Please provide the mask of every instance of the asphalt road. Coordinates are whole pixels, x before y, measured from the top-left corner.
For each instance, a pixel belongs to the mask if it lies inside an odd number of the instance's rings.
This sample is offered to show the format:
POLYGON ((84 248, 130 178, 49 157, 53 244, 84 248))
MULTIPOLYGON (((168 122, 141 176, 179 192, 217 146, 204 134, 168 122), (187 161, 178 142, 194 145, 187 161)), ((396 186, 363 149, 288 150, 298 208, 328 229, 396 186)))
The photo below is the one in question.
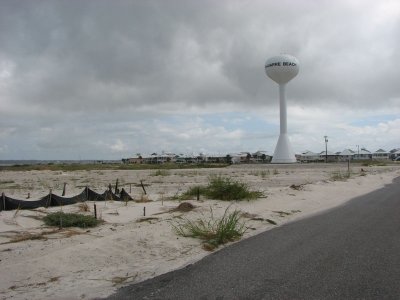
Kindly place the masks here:
POLYGON ((400 177, 391 184, 370 194, 352 200, 345 205, 316 216, 281 226, 225 248, 186 268, 165 274, 141 283, 123 288, 107 299, 400 299, 400 177))

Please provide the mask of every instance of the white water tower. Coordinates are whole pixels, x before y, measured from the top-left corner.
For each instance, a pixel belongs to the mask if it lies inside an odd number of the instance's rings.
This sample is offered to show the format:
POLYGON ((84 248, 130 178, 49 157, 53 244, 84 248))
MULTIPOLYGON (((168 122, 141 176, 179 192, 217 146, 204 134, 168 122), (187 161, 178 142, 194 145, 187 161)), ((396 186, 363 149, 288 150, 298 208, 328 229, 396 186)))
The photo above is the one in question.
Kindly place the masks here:
POLYGON ((273 156, 271 163, 295 163, 296 161, 295 155, 291 147, 287 134, 287 108, 285 96, 285 90, 286 84, 298 74, 299 70, 299 63, 297 59, 290 55, 285 54, 273 57, 267 60, 265 64, 265 69, 267 76, 277 83, 279 84, 280 112, 280 135, 273 156))

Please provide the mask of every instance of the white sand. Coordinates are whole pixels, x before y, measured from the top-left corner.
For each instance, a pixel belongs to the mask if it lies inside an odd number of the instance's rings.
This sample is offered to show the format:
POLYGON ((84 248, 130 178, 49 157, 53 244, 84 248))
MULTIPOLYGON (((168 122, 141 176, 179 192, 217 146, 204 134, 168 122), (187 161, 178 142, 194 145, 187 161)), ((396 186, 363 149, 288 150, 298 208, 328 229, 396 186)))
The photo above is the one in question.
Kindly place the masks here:
MULTIPOLYGON (((76 228, 47 234, 44 239, 25 240, 18 242, 10 242, 14 237, 51 231, 55 229, 45 227, 39 218, 52 211, 79 212, 78 204, 57 208, 0 212, 0 299, 87 299, 109 295, 122 285, 141 281, 195 262, 210 253, 202 249, 200 240, 176 236, 170 223, 176 223, 180 217, 195 219, 202 215, 209 216, 210 206, 215 216, 220 216, 230 204, 232 210, 237 209, 259 218, 275 220, 279 225, 320 212, 339 205, 354 197, 365 194, 392 182, 393 178, 400 176, 400 166, 372 167, 362 167, 366 172, 366 176, 360 176, 360 167, 352 167, 353 176, 346 181, 331 181, 333 172, 346 172, 347 165, 320 165, 237 166, 221 169, 170 170, 163 176, 154 176, 156 171, 99 171, 59 172, 43 171, 21 172, 0 172, 0 189, 8 196, 23 200, 29 192, 33 200, 43 196, 52 188, 54 194, 61 195, 63 183, 67 181, 67 196, 78 194, 86 185, 102 193, 110 183, 114 184, 117 178, 126 190, 137 199, 141 198, 142 190, 138 183, 144 181, 151 203, 97 202, 98 215, 106 222, 95 228, 85 230, 76 228), (266 197, 257 200, 230 203, 212 200, 189 201, 197 207, 191 212, 171 212, 180 202, 163 200, 184 191, 190 186, 206 183, 209 174, 221 174, 247 183, 254 189, 263 191, 266 197), (143 221, 143 210, 146 206, 146 216, 154 219, 143 221), (291 184, 302 185, 300 191, 290 188, 291 184), (280 214, 275 211, 285 211, 287 215, 280 214)), ((276 227, 265 221, 258 221, 244 218, 249 229, 244 238, 276 227)), ((90 209, 89 214, 93 214, 93 202, 88 202, 90 209)))

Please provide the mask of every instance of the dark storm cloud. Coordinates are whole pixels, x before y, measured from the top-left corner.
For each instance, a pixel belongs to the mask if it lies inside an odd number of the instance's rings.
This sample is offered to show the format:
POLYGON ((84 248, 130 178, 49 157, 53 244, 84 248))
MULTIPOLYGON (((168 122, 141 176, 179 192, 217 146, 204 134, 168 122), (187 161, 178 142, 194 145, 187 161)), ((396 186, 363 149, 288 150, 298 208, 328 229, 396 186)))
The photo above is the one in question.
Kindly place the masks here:
POLYGON ((275 86, 264 76, 263 63, 267 57, 284 51, 298 56, 301 62, 300 76, 293 81, 294 100, 304 104, 327 100, 349 105, 360 102, 373 106, 377 99, 398 97, 399 87, 395 83, 400 74, 392 64, 399 60, 398 39, 393 38, 400 24, 373 24, 373 11, 342 2, 321 1, 317 3, 310 1, 284 1, 279 4, 260 1, 16 1, 6 1, 1 4, 0 54, 2 59, 12 61, 15 65, 12 83, 12 99, 33 106, 45 105, 51 109, 72 111, 85 109, 104 110, 117 107, 135 107, 163 102, 180 103, 192 106, 218 101, 242 104, 250 103, 264 105, 275 98, 269 91, 275 86), (378 87, 368 91, 372 83, 378 87))

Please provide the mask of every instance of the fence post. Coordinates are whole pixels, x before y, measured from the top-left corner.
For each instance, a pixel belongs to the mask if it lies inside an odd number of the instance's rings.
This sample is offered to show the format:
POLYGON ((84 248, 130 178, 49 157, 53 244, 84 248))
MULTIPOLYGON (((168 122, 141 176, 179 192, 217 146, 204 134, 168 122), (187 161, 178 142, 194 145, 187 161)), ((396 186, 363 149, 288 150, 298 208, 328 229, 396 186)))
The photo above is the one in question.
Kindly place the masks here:
POLYGON ((68 183, 64 182, 63 193, 62 191, 62 196, 65 196, 66 192, 66 184, 68 183))
POLYGON ((6 210, 5 201, 5 195, 3 191, 2 196, 3 206, 3 210, 6 210))
POLYGON ((119 184, 118 180, 119 181, 117 177, 115 187, 115 194, 119 193, 118 192, 118 182, 119 184))
POLYGON ((141 186, 143 190, 145 195, 147 194, 147 193, 144 186, 143 181, 144 180, 140 180, 141 186))
POLYGON ((350 157, 348 160, 348 174, 350 174, 350 157))
POLYGON ((52 189, 50 189, 48 197, 46 204, 46 208, 50 207, 49 206, 49 204, 51 204, 52 193, 52 189))

